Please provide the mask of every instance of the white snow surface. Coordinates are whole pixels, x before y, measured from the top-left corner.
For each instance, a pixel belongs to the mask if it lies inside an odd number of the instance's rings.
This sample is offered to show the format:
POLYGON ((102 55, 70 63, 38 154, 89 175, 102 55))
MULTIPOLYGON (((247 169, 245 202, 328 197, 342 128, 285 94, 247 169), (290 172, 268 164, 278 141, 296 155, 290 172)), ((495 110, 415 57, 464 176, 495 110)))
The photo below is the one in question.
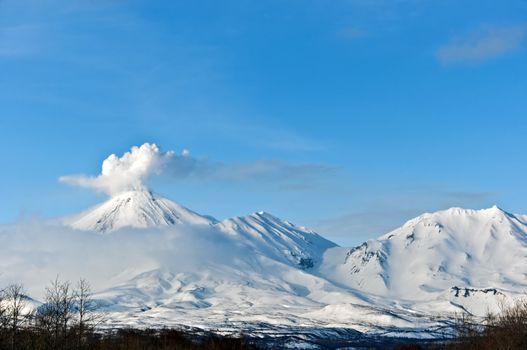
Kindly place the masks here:
POLYGON ((349 328, 364 332, 389 335, 434 336, 433 330, 441 328, 453 313, 466 310, 476 315, 497 310, 499 304, 522 296, 527 286, 527 217, 507 213, 496 207, 483 210, 450 209, 417 217, 396 230, 354 248, 339 247, 316 233, 263 212, 220 221, 198 214, 148 191, 131 191, 116 196, 96 208, 57 223, 36 221, 0 227, 0 285, 16 282, 24 283, 31 297, 42 301, 44 286, 58 275, 62 279, 88 278, 97 292, 95 296, 105 308, 107 326, 169 326, 184 325, 208 328, 227 333, 237 331, 272 333, 274 327, 296 327, 323 331, 332 327, 349 328))
POLYGON ((400 305, 411 305, 413 310, 443 312, 462 307, 477 315, 482 315, 489 311, 496 311, 500 300, 506 301, 507 296, 519 296, 527 290, 527 217, 508 213, 495 206, 485 210, 471 210, 456 208, 422 215, 409 221, 401 227, 375 240, 368 241, 353 249, 339 248, 328 250, 320 274, 338 284, 389 300, 400 305))
POLYGON ((107 201, 83 213, 65 219, 64 222, 76 229, 97 231, 102 233, 116 230, 123 227, 131 227, 142 228, 180 224, 209 225, 215 223, 214 219, 200 215, 180 205, 147 190, 134 190, 125 192, 114 196, 107 201))

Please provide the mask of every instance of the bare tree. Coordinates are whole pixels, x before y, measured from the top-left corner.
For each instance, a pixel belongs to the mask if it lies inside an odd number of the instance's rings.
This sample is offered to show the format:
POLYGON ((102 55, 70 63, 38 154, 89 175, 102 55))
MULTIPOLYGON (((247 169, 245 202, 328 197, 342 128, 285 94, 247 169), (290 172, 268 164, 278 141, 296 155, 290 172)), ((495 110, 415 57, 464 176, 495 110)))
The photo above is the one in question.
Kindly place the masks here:
POLYGON ((7 308, 5 298, 5 290, 0 290, 0 347, 2 347, 6 341, 8 325, 7 308))
POLYGON ((19 284, 12 284, 7 287, 4 292, 4 295, 6 307, 7 326, 10 332, 11 340, 11 348, 14 349, 17 347, 17 338, 19 331, 24 319, 23 311, 27 304, 27 298, 25 294, 23 286, 19 284))
POLYGON ((49 344, 53 349, 62 349, 67 345, 66 343, 68 336, 69 327, 73 319, 74 313, 74 295, 71 287, 70 282, 62 282, 57 278, 46 288, 45 303, 39 309, 36 316, 38 325, 42 331, 46 333, 49 344))
POLYGON ((74 296, 75 307, 77 322, 77 348, 82 348, 83 341, 86 331, 92 330, 92 329, 100 319, 100 315, 96 313, 98 306, 95 300, 93 300, 92 295, 91 287, 88 281, 84 279, 80 279, 77 284, 74 296))

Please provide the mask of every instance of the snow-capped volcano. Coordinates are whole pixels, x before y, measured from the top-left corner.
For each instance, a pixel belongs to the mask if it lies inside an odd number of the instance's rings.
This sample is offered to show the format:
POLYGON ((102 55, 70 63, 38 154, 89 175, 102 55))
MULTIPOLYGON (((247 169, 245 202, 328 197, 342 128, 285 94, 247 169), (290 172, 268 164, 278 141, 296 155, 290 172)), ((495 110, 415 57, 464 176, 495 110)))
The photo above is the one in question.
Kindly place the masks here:
POLYGON ((97 231, 98 232, 107 232, 126 227, 131 227, 142 228, 180 224, 210 225, 216 222, 213 218, 200 215, 178 204, 147 190, 135 190, 121 193, 112 197, 105 202, 80 214, 66 219, 65 223, 76 229, 97 231))
POLYGON ((109 326, 148 324, 154 326, 183 324, 231 331, 261 329, 263 333, 273 332, 264 327, 307 325, 319 330, 327 329, 328 325, 383 334, 430 334, 431 328, 441 329, 448 321, 449 313, 465 310, 477 315, 499 310, 500 303, 522 296, 527 287, 527 216, 510 214, 496 207, 480 210, 454 208, 418 216, 392 232, 353 248, 340 247, 312 231, 264 212, 218 221, 194 212, 148 191, 130 191, 118 195, 93 209, 66 220, 69 226, 100 232, 114 231, 107 235, 82 234, 63 226, 46 228, 44 236, 24 227, 0 230, 0 254, 7 258, 0 260, 0 284, 16 279, 36 291, 58 273, 74 281, 80 274, 93 281, 98 292, 95 296, 106 306, 109 326), (35 260, 41 267, 35 271, 35 260), (126 227, 143 228, 129 231, 126 227))
POLYGON ((114 196, 105 202, 82 213, 63 219, 64 223, 76 229, 106 233, 129 227, 134 228, 147 228, 177 225, 184 225, 186 230, 193 227, 205 226, 209 227, 221 236, 229 236, 250 249, 303 268, 312 268, 316 263, 320 263, 325 250, 336 245, 310 230, 282 220, 268 213, 260 212, 245 216, 228 219, 220 222, 209 216, 204 216, 148 190, 136 190, 125 192, 114 196))

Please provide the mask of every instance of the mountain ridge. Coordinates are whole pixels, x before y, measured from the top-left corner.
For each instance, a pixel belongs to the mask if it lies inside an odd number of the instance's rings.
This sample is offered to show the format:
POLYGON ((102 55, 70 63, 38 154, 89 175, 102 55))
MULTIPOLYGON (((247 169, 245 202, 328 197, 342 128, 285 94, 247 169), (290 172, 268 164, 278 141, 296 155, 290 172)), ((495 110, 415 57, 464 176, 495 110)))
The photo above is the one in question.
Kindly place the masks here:
MULTIPOLYGON (((301 324, 323 329, 329 325, 382 334, 422 333, 431 327, 443 327, 451 313, 465 311, 478 315, 497 309, 501 301, 520 297, 527 286, 527 223, 526 216, 508 213, 496 206, 479 210, 455 208, 424 214, 410 220, 395 230, 354 247, 341 247, 310 230, 261 211, 220 221, 201 215, 151 192, 124 193, 100 205, 63 222, 69 227, 58 245, 50 245, 39 235, 41 245, 27 247, 27 238, 20 244, 24 252, 31 250, 35 260, 47 262, 39 271, 53 278, 63 265, 74 271, 87 266, 103 272, 108 283, 98 288, 96 295, 109 314, 108 326, 170 324, 201 325, 205 327, 244 327, 261 329, 263 324, 295 326, 301 324), (86 224, 81 229, 105 234, 79 234, 79 222, 86 224), (86 261, 77 263, 75 258, 81 254, 86 261), (138 212, 144 221, 126 221, 137 218, 138 212), (172 220, 166 218, 166 214, 173 215, 172 220)), ((31 263, 31 259, 3 259, 0 268, 23 278, 26 270, 29 274, 25 282, 35 280, 30 268, 20 264, 31 263)), ((0 229, 1 250, 10 245, 0 229)), ((13 253, 1 251, 6 257, 13 253)))
POLYGON ((496 290, 502 293, 521 294, 523 289, 527 287, 527 265, 527 226, 524 215, 511 214, 495 206, 490 208, 477 210, 454 208, 432 213, 426 213, 408 221, 401 227, 379 237, 352 248, 330 251, 325 256, 326 265, 321 268, 323 274, 331 280, 361 291, 384 298, 417 302, 430 303, 441 300, 460 305, 468 303, 467 309, 478 314, 484 313, 485 306, 469 301, 470 293, 463 299, 456 290, 462 289, 478 291, 496 290))

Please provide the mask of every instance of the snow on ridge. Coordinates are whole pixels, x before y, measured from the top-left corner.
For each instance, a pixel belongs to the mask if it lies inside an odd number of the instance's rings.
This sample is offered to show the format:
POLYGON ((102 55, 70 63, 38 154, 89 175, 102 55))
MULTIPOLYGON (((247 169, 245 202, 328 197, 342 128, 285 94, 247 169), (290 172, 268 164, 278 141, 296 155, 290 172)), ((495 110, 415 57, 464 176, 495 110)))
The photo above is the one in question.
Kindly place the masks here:
MULTIPOLYGON (((294 319, 320 325, 332 323, 367 331, 380 325, 406 326, 423 323, 422 314, 431 316, 466 309, 477 314, 497 306, 501 299, 520 295, 527 287, 523 276, 527 275, 527 217, 508 213, 496 206, 479 210, 453 208, 416 217, 394 231, 353 248, 339 247, 316 233, 263 212, 218 221, 196 213, 180 205, 148 191, 132 191, 117 195, 100 205, 65 222, 74 227, 102 232, 121 231, 105 237, 87 234, 82 237, 90 242, 94 236, 104 241, 108 251, 124 242, 135 249, 134 256, 128 257, 127 249, 118 252, 126 257, 118 266, 109 265, 108 269, 115 269, 114 281, 97 296, 106 301, 115 322, 132 323, 140 311, 154 322, 207 322, 212 327, 225 320, 251 321, 264 320, 277 324, 288 324, 294 319), (129 235, 126 227, 142 228, 147 230, 131 230, 129 235), (146 229, 151 227, 162 227, 159 232, 146 229)), ((17 259, 6 259, 0 267, 7 271, 9 262, 17 259)), ((64 236, 72 242, 76 239, 69 234, 64 236)), ((41 256, 50 256, 46 250, 41 256)), ((58 271, 52 271, 51 279, 58 271)))
POLYGON ((313 231, 295 225, 286 221, 280 219, 266 212, 258 212, 246 216, 236 217, 224 220, 215 226, 220 230, 230 235, 236 236, 242 241, 251 246, 253 249, 265 252, 280 259, 285 258, 287 261, 303 268, 311 268, 316 264, 321 262, 323 253, 326 249, 337 246, 336 244, 327 240, 313 231))
POLYGON ((527 227, 525 217, 507 213, 497 206, 486 209, 476 210, 456 208, 421 215, 375 240, 371 240, 351 249, 327 251, 325 263, 321 268, 322 273, 331 280, 379 297, 400 300, 413 304, 413 308, 428 308, 432 305, 438 305, 435 310, 447 310, 454 305, 463 306, 477 314, 487 312, 486 307, 490 304, 496 305, 496 298, 506 295, 521 295, 527 286, 524 277, 527 273, 527 227), (477 302, 478 294, 467 293, 466 296, 447 292, 455 288, 486 291, 491 290, 497 292, 484 296, 488 302, 477 302))
POLYGON ((186 224, 211 225, 217 222, 214 218, 200 215, 178 204, 147 190, 134 190, 120 193, 113 196, 105 202, 80 214, 65 219, 64 223, 74 228, 82 230, 89 230, 104 233, 110 232, 125 227, 146 228, 160 226, 167 226, 186 223, 186 224))
POLYGON ((316 264, 321 262, 323 253, 327 248, 334 247, 334 243, 327 240, 312 231, 283 220, 269 213, 262 211, 248 215, 224 220, 220 222, 208 216, 203 216, 148 190, 134 190, 116 194, 107 201, 78 215, 66 218, 63 223, 76 229, 106 233, 129 227, 142 229, 178 225, 208 225, 219 234, 226 234, 230 236, 236 236, 239 241, 255 250, 303 268, 311 268, 316 264))
MULTIPOLYGON (((510 217, 515 217, 519 215, 509 213, 505 211, 496 205, 493 205, 492 207, 480 209, 470 209, 458 207, 453 207, 438 211, 434 212, 427 212, 420 215, 405 222, 401 227, 410 227, 415 225, 420 222, 428 220, 432 220, 452 216, 478 216, 482 218, 490 216, 502 215, 510 217)), ((380 240, 391 235, 393 231, 399 230, 401 228, 398 228, 379 237, 380 240)))

